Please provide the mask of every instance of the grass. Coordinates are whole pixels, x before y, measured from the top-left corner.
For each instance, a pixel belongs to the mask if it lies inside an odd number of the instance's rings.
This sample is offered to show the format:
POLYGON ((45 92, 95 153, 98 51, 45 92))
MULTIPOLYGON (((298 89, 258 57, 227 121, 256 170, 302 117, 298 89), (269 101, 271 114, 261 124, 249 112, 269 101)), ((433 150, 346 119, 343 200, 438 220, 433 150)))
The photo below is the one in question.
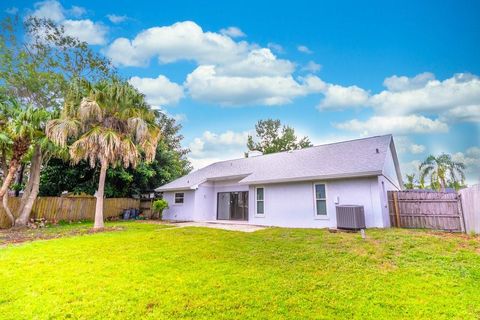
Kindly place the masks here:
POLYGON ((325 230, 310 230, 273 228, 251 233, 244 233, 202 228, 169 228, 164 225, 129 222, 125 223, 109 223, 110 227, 121 227, 120 231, 66 237, 59 239, 36 241, 0 248, 0 318, 5 319, 140 319, 375 319, 480 319, 480 237, 413 230, 367 230, 367 240, 362 240, 359 234, 343 233, 330 233, 325 230))

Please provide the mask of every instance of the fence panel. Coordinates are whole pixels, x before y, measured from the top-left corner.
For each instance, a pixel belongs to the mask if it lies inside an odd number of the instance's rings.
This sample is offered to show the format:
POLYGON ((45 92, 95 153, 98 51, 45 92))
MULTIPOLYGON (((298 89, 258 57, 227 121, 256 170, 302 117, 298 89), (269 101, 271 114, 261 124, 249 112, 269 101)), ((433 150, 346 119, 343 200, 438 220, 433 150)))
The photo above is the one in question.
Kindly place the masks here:
POLYGON ((472 232, 480 234, 480 184, 467 188, 463 189, 459 191, 460 199, 461 197, 462 208, 464 215, 466 230, 466 232, 472 232))
POLYGON ((390 191, 388 194, 390 219, 392 226, 407 228, 421 228, 454 231, 464 231, 461 209, 457 193, 430 192, 422 191, 390 191))
MULTIPOLYGON (((93 220, 95 211, 96 198, 91 197, 38 197, 35 202, 32 211, 31 218, 44 218, 51 222, 60 221, 68 221, 93 220)), ((104 200, 104 218, 116 217, 121 214, 124 209, 133 208, 140 209, 140 200, 131 198, 108 198, 104 200)), ((11 197, 9 200, 9 206, 13 214, 16 216, 21 199, 16 197, 11 197)), ((10 224, 2 206, 0 204, 0 228, 8 228, 10 224)))

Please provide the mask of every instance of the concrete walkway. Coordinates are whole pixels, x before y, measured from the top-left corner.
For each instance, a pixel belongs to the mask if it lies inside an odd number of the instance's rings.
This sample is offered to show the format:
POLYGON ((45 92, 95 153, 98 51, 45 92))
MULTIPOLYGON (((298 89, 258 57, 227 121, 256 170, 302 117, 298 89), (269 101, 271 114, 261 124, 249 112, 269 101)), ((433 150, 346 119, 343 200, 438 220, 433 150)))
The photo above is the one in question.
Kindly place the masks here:
POLYGON ((204 221, 206 222, 186 222, 172 223, 171 225, 178 227, 203 227, 220 229, 232 231, 249 232, 254 232, 260 230, 265 229, 265 227, 255 225, 251 225, 244 223, 233 223, 229 221, 228 223, 216 222, 210 222, 204 221))

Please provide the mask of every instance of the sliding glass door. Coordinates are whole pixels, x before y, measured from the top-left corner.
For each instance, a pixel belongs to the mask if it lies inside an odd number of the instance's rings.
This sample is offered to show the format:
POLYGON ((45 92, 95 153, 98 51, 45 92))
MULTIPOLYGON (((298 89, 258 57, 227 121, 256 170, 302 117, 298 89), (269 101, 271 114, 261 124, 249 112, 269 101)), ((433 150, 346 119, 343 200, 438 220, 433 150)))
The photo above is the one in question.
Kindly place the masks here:
POLYGON ((241 220, 245 221, 248 220, 248 192, 219 192, 217 198, 217 220, 241 220))

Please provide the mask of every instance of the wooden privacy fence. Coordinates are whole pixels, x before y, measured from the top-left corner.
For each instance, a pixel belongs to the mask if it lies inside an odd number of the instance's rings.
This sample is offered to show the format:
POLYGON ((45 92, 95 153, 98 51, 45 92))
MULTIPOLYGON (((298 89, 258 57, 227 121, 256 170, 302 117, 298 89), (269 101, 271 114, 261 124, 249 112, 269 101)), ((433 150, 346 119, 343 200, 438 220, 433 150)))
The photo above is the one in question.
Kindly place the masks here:
MULTIPOLYGON (((35 202, 32 211, 31 218, 44 218, 50 221, 68 221, 93 220, 95 211, 96 198, 90 197, 38 197, 35 202)), ((121 214, 124 209, 133 208, 140 209, 140 200, 131 198, 106 198, 104 201, 104 218, 115 217, 121 214)), ((12 212, 15 216, 20 203, 21 198, 11 197, 9 200, 9 206, 12 212)), ((0 205, 0 228, 7 228, 10 224, 3 208, 0 205)))
POLYGON ((472 232, 480 234, 480 184, 467 188, 463 189, 459 191, 462 207, 462 211, 464 216, 465 222, 466 232, 472 232))
POLYGON ((420 228, 444 230, 460 232, 464 231, 464 224, 459 197, 456 193, 449 193, 421 191, 388 191, 390 221, 392 226, 406 228, 420 228))

